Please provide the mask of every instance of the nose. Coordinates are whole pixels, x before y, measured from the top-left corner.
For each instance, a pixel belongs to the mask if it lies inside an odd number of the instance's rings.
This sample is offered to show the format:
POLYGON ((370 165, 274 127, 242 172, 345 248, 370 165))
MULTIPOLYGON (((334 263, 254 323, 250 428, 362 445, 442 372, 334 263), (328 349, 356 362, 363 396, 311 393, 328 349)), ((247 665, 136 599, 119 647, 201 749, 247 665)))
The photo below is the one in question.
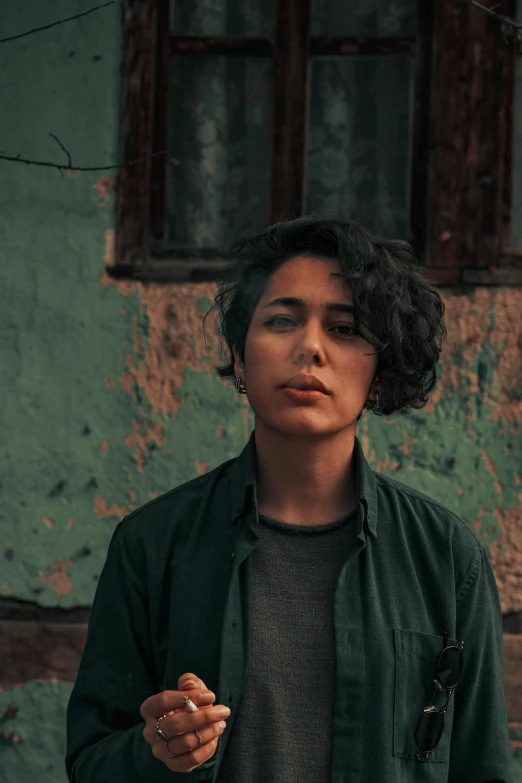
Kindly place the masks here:
POLYGON ((320 325, 314 328, 307 325, 304 329, 299 341, 299 361, 303 361, 306 356, 312 356, 314 360, 319 359, 319 355, 321 351, 321 344, 320 335, 321 329, 320 325))

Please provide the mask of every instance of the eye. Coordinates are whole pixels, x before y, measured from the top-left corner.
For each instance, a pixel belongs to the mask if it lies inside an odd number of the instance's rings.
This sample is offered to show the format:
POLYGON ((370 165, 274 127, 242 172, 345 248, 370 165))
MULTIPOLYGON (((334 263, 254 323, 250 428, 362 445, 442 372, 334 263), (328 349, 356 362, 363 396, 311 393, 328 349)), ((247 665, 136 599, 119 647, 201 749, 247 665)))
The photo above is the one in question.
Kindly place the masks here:
MULTIPOLYGON (((277 316, 270 319, 266 322, 266 325, 271 325, 278 321, 288 321, 294 323, 292 319, 287 316, 277 316)), ((335 329, 346 329, 350 330, 354 334, 358 334, 358 333, 354 326, 346 323, 347 324, 338 324, 333 327, 335 329)), ((344 334, 343 336, 349 337, 350 335, 344 334)))

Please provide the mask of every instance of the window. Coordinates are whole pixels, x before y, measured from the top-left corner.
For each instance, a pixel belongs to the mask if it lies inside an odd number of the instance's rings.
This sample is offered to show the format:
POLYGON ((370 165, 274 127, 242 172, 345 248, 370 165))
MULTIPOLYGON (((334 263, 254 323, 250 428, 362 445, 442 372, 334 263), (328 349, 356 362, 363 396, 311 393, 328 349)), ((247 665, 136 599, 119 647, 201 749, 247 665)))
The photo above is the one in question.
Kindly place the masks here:
POLYGON ((501 282, 488 268, 493 263, 504 277, 516 262, 516 252, 500 253, 510 208, 504 171, 509 156, 503 135, 510 114, 505 102, 510 60, 498 23, 463 0, 459 8, 457 0, 346 0, 127 0, 125 19, 124 159, 140 161, 121 170, 118 201, 117 264, 109 272, 116 276, 175 281, 213 280, 226 263, 224 252, 232 241, 282 219, 312 212, 358 216, 366 226, 411 240, 432 281, 442 284, 473 282, 476 274, 487 284, 501 282), (490 117, 501 117, 497 128, 490 117))

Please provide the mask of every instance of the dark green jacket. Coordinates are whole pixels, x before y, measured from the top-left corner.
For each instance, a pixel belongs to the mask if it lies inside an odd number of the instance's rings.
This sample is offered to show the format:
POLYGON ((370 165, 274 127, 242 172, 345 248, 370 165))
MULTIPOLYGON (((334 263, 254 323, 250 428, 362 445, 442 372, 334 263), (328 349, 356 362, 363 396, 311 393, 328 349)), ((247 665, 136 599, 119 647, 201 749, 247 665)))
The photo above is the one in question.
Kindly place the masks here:
MULTIPOLYGON (((252 558, 257 542, 255 430, 240 456, 171 491, 129 514, 115 529, 93 603, 85 648, 67 710, 66 769, 70 783, 166 783, 216 781, 248 676, 252 614, 252 558), (177 690, 178 677, 193 671, 216 693, 216 703, 226 703, 232 710, 214 758, 189 774, 172 772, 153 756, 142 735, 144 725, 138 709, 146 698, 164 690, 177 690)), ((495 578, 487 553, 472 529, 463 520, 436 501, 370 468, 356 437, 354 453, 357 472, 358 500, 354 537, 337 580, 333 612, 335 631, 335 686, 330 783, 484 783, 495 780, 512 783, 507 712, 503 686, 503 648, 501 610, 495 578), (449 628, 449 645, 464 640, 464 669, 450 700, 441 741, 425 765, 416 761, 415 727, 423 709, 432 703, 434 666, 442 649, 444 627, 449 628)))

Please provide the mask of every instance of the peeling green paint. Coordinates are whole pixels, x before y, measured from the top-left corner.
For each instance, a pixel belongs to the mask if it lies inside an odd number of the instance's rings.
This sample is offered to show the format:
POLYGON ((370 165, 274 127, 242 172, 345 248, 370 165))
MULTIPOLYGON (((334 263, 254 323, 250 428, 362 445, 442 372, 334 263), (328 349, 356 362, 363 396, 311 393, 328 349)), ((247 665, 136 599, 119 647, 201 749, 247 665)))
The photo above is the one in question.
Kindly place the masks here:
POLYGON ((38 783, 67 783, 64 761, 66 744, 65 739, 64 718, 72 686, 67 683, 53 681, 41 682, 35 681, 0 692, 0 722, 2 734, 0 741, 0 768, 2 772, 2 781, 8 783, 22 781, 38 781, 38 783))
POLYGON ((201 313, 205 313, 209 310, 212 305, 212 301, 207 297, 202 297, 197 300, 197 304, 199 312, 201 313))

